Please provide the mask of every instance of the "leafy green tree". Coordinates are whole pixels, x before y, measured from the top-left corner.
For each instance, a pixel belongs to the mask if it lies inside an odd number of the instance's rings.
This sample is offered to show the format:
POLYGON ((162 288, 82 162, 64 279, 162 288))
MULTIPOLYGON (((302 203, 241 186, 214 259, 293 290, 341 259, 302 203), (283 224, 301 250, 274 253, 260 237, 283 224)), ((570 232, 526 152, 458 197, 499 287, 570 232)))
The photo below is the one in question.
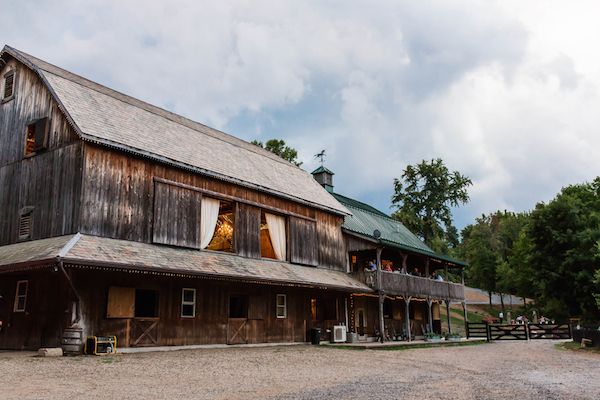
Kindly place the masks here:
POLYGON ((473 183, 470 179, 456 171, 450 172, 440 158, 429 161, 424 160, 416 165, 407 166, 401 177, 394 179, 394 186, 395 192, 392 198, 392 206, 398 210, 392 216, 400 221, 435 250, 447 253, 449 248, 455 247, 458 243, 458 233, 453 224, 451 207, 457 207, 469 201, 467 189, 473 183))
MULTIPOLYGON (((522 288, 528 286, 521 280, 528 277, 522 274, 524 266, 516 261, 515 250, 526 247, 519 247, 523 229, 528 219, 527 214, 498 211, 492 214, 484 215, 476 219, 476 223, 468 226, 462 231, 462 241, 457 250, 458 257, 466 259, 469 263, 467 271, 467 279, 468 283, 488 291, 491 307, 491 296, 493 292, 506 293, 517 293, 522 294, 522 288)), ((503 299, 501 296, 502 308, 504 309, 503 299)))
MULTIPOLYGON (((596 284, 596 291, 594 295, 595 296, 598 309, 600 310, 600 268, 596 270, 594 283, 596 284)), ((597 256, 600 257, 600 241, 598 242, 597 243, 597 256)))
POLYGON ((597 318, 600 314, 594 296, 594 276, 598 268, 599 257, 597 243, 600 239, 600 176, 592 182, 565 187, 549 204, 539 203, 531 215, 531 220, 526 231, 531 243, 531 251, 528 261, 531 275, 530 279, 536 293, 536 301, 545 308, 545 311, 559 318, 576 315, 582 315, 588 318, 597 318))
POLYGON ((270 139, 264 144, 260 141, 254 139, 251 143, 258 146, 263 148, 273 153, 295 165, 299 167, 303 164, 297 160, 298 155, 297 150, 291 147, 287 146, 284 140, 278 139, 270 139))

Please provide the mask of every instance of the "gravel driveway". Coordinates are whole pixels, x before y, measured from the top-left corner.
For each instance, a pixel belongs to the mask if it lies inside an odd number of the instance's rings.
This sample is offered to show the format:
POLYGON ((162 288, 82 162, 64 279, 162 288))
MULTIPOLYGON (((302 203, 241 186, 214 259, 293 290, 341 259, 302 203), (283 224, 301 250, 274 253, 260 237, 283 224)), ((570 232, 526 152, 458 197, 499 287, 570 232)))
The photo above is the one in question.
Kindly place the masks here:
POLYGON ((186 398, 201 399, 355 399, 531 399, 600 399, 600 355, 559 350, 554 347, 555 341, 540 341, 526 342, 499 342, 474 346, 402 350, 348 350, 304 345, 283 347, 212 349, 90 357, 37 358, 25 353, 0 353, 0 399, 114 399, 186 398))

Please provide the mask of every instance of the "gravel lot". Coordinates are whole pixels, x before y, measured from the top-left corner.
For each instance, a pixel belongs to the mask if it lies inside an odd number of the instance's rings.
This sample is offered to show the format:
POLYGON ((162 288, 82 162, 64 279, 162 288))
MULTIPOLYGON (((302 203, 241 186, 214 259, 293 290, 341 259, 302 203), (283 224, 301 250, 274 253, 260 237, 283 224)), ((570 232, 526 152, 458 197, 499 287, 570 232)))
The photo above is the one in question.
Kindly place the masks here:
POLYGON ((540 341, 526 342, 500 342, 474 346, 401 350, 348 350, 304 345, 283 347, 212 349, 90 357, 37 358, 28 353, 0 352, 0 399, 113 399, 185 398, 204 399, 321 399, 325 398, 402 399, 600 399, 600 355, 554 349, 555 341, 540 341))

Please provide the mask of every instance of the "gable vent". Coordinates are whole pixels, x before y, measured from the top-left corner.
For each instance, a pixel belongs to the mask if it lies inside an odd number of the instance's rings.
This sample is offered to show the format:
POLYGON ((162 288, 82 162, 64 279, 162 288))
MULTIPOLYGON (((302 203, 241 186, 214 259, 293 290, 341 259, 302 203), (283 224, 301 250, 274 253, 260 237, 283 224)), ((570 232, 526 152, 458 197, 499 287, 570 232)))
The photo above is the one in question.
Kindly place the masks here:
POLYGON ((21 215, 19 219, 19 224, 18 228, 19 240, 25 240, 31 238, 32 224, 32 210, 21 215))
POLYGON ((14 88, 14 84, 15 76, 14 72, 5 76, 4 94, 3 98, 5 99, 9 98, 13 96, 14 88))

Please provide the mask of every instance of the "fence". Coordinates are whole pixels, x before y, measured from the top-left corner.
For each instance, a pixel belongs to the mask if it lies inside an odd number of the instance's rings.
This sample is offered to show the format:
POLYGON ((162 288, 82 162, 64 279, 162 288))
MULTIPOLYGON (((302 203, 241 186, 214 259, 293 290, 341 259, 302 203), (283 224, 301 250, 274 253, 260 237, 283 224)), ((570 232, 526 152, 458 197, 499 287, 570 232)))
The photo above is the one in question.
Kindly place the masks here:
POLYGON ((519 340, 552 339, 568 339, 572 338, 572 332, 569 324, 501 324, 473 323, 467 322, 466 329, 467 338, 486 338, 487 341, 496 340, 519 340))

